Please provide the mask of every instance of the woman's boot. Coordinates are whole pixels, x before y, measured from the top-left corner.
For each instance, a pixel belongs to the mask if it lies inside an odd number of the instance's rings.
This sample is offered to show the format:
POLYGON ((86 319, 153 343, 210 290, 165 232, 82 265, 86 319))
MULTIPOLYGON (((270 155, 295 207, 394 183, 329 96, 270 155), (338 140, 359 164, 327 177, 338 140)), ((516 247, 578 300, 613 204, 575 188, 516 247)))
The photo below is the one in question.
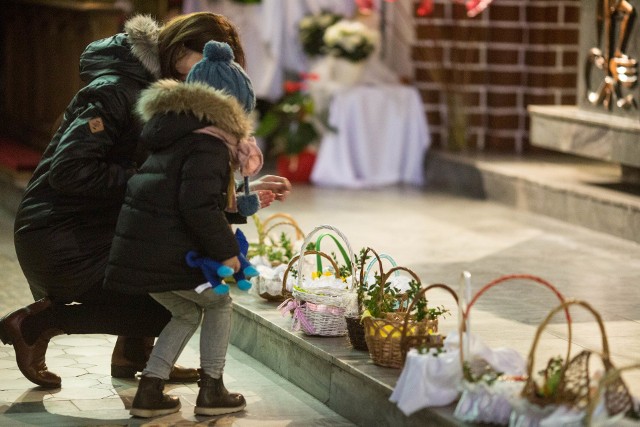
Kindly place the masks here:
POLYGON ((200 370, 200 379, 198 382, 200 389, 194 410, 195 414, 211 416, 231 413, 240 411, 244 409, 246 405, 245 399, 241 394, 228 392, 223 383, 223 378, 215 379, 200 370))
POLYGON ((146 418, 170 414, 179 411, 182 406, 178 397, 167 395, 163 393, 164 387, 164 381, 159 378, 142 376, 129 413, 134 416, 146 418))
POLYGON ((54 328, 47 328, 37 335, 37 337, 33 343, 27 343, 22 326, 25 320, 42 312, 51 306, 51 301, 47 299, 42 299, 9 314, 0 319, 0 340, 5 344, 13 344, 17 364, 22 374, 33 383, 46 388, 59 388, 61 384, 61 378, 47 369, 45 358, 49 340, 53 337, 64 332, 54 328))
MULTIPOLYGON (((130 337, 118 336, 112 355, 111 362, 111 376, 115 378, 134 378, 137 372, 142 372, 145 367, 153 348, 155 337, 130 337)), ((179 365, 173 365, 168 382, 175 383, 196 382, 198 379, 198 370, 191 368, 186 368, 179 365)))

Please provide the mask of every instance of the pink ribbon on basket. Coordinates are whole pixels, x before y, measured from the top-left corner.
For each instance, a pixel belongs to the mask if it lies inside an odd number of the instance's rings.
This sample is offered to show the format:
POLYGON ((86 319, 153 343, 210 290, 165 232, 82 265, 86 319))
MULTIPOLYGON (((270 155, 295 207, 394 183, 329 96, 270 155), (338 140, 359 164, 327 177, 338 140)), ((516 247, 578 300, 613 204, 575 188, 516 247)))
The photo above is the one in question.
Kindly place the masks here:
POLYGON ((311 334, 315 334, 315 328, 308 320, 301 309, 304 305, 293 299, 289 298, 277 307, 283 317, 287 312, 292 313, 293 319, 292 330, 296 331, 300 330, 301 326, 307 333, 311 334))
POLYGON ((338 316, 342 316, 345 311, 343 308, 332 306, 321 304, 316 304, 307 302, 307 308, 312 311, 324 313, 328 313, 332 315, 338 316))

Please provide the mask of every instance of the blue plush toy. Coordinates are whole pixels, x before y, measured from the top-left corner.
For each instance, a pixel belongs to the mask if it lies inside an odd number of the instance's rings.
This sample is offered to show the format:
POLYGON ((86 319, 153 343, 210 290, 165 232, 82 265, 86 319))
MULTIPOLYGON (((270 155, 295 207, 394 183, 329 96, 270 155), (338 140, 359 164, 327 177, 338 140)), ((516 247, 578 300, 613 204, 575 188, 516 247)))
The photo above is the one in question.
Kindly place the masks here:
POLYGON ((235 280, 239 289, 246 291, 250 289, 252 285, 248 279, 260 275, 257 270, 246 258, 249 244, 243 232, 237 228, 235 235, 240 247, 240 255, 238 256, 241 266, 240 272, 234 274, 233 269, 209 258, 202 257, 195 251, 189 251, 186 256, 186 261, 189 266, 193 268, 200 268, 208 282, 211 284, 214 291, 219 294, 225 294, 229 292, 229 286, 223 280, 232 276, 235 280))

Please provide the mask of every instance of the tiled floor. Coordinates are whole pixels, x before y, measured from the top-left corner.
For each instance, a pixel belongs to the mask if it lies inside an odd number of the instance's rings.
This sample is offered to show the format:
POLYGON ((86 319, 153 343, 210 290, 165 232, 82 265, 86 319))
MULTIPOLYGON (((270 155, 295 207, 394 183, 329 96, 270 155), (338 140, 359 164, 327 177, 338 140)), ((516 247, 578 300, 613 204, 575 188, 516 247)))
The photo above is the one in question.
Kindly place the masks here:
MULTIPOLYGON (((441 282, 456 285, 462 270, 472 272, 474 289, 505 273, 532 273, 549 280, 565 295, 589 301, 604 319, 613 361, 618 366, 640 362, 640 245, 635 243, 485 201, 462 198, 436 192, 397 187, 352 191, 299 185, 287 203, 270 208, 273 213, 281 209, 294 215, 303 230, 308 231, 320 224, 332 224, 347 235, 354 250, 367 246, 393 255, 399 264, 411 267, 426 283, 441 282)), ((114 336, 62 336, 52 339, 47 361, 51 369, 63 377, 63 389, 51 392, 39 390, 21 376, 15 365, 12 346, 0 346, 0 425, 135 425, 143 422, 129 418, 127 408, 135 390, 136 382, 112 380, 108 374, 109 359, 114 336)), ((171 393, 182 397, 183 409, 179 414, 152 420, 152 425, 251 425, 270 426, 299 425, 350 425, 347 421, 235 348, 231 348, 225 382, 230 389, 244 393, 248 401, 247 411, 239 415, 206 419, 194 418, 192 411, 197 385, 171 386, 171 393)), ((536 326, 555 303, 549 293, 520 284, 487 293, 478 303, 474 330, 484 335, 491 346, 506 345, 526 354, 536 326)), ((30 302, 30 296, 16 261, 11 238, 11 218, 4 215, 0 222, 0 314, 30 302)), ((580 346, 599 348, 600 339, 595 321, 584 313, 575 312, 574 343, 580 346)), ((549 328, 551 338, 542 345, 541 355, 566 349, 565 323, 558 317, 549 328)), ((179 362, 185 365, 197 366, 197 342, 194 337, 179 362)), ((634 395, 640 396, 640 373, 634 372, 624 376, 634 395)), ((249 238, 254 236, 249 225, 246 229, 249 238)))

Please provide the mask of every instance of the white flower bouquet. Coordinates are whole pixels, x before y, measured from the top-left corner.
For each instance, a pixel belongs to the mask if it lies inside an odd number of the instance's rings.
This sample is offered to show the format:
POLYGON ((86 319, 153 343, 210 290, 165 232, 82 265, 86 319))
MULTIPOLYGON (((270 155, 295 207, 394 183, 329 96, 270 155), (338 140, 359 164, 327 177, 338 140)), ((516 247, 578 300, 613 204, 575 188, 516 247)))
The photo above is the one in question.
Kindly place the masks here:
POLYGON ((323 39, 326 49, 328 55, 345 59, 352 62, 359 62, 368 58, 375 49, 379 39, 378 33, 360 22, 346 20, 342 20, 326 29, 323 39))
POLYGON ((333 13, 328 11, 323 11, 320 13, 307 15, 300 20, 298 24, 298 32, 303 51, 307 55, 312 57, 317 56, 321 56, 326 54, 325 44, 323 39, 326 29, 343 19, 342 15, 333 13))

